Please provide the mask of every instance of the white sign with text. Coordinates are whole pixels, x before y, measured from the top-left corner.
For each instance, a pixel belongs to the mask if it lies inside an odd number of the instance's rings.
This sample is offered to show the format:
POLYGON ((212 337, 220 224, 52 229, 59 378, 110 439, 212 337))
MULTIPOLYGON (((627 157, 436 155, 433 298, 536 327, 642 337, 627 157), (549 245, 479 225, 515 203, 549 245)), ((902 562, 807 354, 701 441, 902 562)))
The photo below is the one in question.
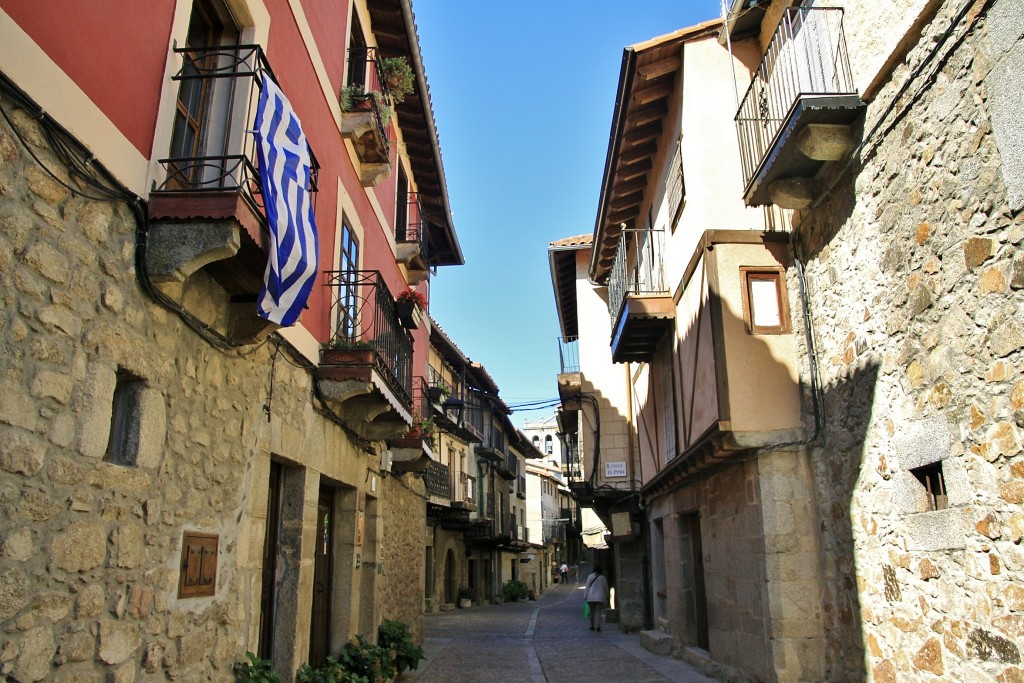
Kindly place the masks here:
POLYGON ((605 478, 626 477, 627 473, 626 463, 622 461, 617 462, 605 462, 605 478))

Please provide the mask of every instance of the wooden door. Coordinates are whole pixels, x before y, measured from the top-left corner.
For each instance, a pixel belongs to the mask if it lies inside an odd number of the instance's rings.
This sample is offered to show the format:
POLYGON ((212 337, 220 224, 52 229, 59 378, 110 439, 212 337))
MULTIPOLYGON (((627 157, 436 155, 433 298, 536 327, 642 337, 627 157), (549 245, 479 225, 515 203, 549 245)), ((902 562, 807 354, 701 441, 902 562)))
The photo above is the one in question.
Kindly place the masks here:
POLYGON ((333 582, 331 557, 332 553, 332 495, 329 489, 321 487, 318 503, 316 543, 314 550, 314 576, 311 615, 309 663, 316 668, 324 663, 328 655, 330 624, 331 588, 333 582))

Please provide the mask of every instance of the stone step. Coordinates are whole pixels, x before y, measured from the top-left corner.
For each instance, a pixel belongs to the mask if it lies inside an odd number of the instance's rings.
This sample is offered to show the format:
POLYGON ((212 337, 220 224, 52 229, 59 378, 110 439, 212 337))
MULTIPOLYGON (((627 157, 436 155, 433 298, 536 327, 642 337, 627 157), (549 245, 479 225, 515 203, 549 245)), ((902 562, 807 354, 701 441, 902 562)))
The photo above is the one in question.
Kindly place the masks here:
POLYGON ((673 641, 673 637, 662 631, 654 630, 640 631, 640 643, 645 649, 657 655, 668 656, 672 655, 673 641))

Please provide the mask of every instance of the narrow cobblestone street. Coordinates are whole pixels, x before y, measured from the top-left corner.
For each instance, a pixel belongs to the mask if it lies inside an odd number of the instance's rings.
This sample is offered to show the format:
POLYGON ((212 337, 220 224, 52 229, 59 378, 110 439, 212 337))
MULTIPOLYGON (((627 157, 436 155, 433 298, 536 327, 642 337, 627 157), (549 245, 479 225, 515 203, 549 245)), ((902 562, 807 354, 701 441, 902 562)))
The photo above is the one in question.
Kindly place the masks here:
POLYGON ((714 683, 714 679, 699 674, 689 664, 673 658, 655 655, 642 648, 638 634, 621 634, 617 624, 606 624, 602 632, 592 632, 581 613, 583 598, 582 585, 572 581, 550 588, 535 601, 476 606, 469 609, 429 614, 426 618, 425 659, 417 671, 406 673, 402 679, 419 683, 496 683, 588 681, 592 683, 714 683))

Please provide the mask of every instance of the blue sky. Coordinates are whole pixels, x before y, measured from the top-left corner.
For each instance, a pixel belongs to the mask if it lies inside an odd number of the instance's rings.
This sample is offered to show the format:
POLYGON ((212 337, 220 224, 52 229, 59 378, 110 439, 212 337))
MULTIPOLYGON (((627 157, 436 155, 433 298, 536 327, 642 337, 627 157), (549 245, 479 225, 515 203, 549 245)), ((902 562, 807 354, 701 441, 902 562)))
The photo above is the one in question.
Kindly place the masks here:
MULTIPOLYGON (((471 359, 483 363, 500 387, 502 398, 511 405, 557 397, 558 325, 546 255, 549 241, 593 231, 623 47, 719 16, 719 0, 634 0, 628 3, 609 0, 518 0, 512 3, 489 0, 414 0, 413 5, 440 141, 454 222, 466 260, 465 266, 441 268, 432 282, 431 314, 471 359)), ((514 422, 548 416, 552 411, 517 410, 514 422)))

